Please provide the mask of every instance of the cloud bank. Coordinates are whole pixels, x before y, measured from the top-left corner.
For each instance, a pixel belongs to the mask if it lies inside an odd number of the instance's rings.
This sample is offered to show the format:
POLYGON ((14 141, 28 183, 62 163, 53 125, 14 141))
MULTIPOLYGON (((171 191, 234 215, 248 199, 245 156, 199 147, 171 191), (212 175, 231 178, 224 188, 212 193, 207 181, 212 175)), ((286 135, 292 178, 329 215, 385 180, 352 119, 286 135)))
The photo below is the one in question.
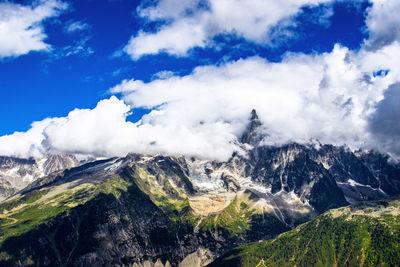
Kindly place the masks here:
MULTIPOLYGON (((182 154, 206 157, 213 153, 213 158, 223 160, 236 148, 229 142, 234 140, 229 124, 221 122, 193 127, 186 125, 163 125, 139 122, 135 124, 126 120, 131 108, 121 100, 113 96, 111 98, 100 101, 94 109, 76 109, 70 112, 67 117, 55 118, 49 118, 42 121, 33 123, 31 129, 25 133, 19 132, 9 135, 0 137, 0 154, 9 156, 28 157, 37 157, 47 153, 68 153, 97 156, 123 156, 130 152, 145 153, 162 153, 176 155, 182 154), (210 141, 209 136, 215 136, 210 141)), ((156 116, 162 111, 153 111, 151 116, 156 116)))
MULTIPOLYGON (((182 77, 173 75, 157 79, 147 83, 139 80, 126 80, 111 89, 111 93, 122 93, 123 101, 114 97, 100 101, 94 109, 75 109, 65 117, 48 119, 33 124, 29 132, 0 137, 0 154, 24 156, 36 155, 48 151, 52 153, 75 153, 99 156, 122 156, 129 152, 150 153, 181 154, 225 161, 239 147, 235 144, 247 125, 251 108, 256 108, 268 136, 263 143, 270 145, 277 145, 293 141, 304 143, 316 139, 323 143, 341 145, 346 144, 354 148, 362 147, 383 149, 391 144, 382 143, 380 133, 374 130, 376 122, 380 122, 392 113, 392 121, 398 116, 396 101, 398 94, 387 88, 396 81, 400 81, 399 68, 386 73, 377 74, 382 66, 372 67, 364 61, 374 57, 385 60, 385 54, 365 51, 354 53, 337 44, 332 52, 319 55, 288 54, 281 63, 271 63, 260 57, 253 57, 223 64, 198 67, 190 74, 182 77), (154 110, 135 123, 126 121, 132 107, 144 107, 154 110)), ((396 43, 386 49, 400 52, 400 46, 396 43)), ((386 128, 390 128, 390 120, 387 120, 386 128)), ((389 61, 385 67, 391 68, 389 61)), ((396 154, 400 151, 388 151, 396 154)))
POLYGON ((43 41, 47 38, 42 23, 42 22, 49 18, 58 16, 61 12, 67 8, 67 4, 57 0, 41 0, 43 1, 38 1, 31 5, 24 5, 8 2, 0 2, 0 58, 15 57, 29 53, 31 51, 43 51, 48 50, 52 47, 43 41))
POLYGON ((377 52, 362 51, 355 53, 337 44, 332 52, 319 55, 289 54, 279 63, 271 63, 260 57, 253 57, 217 66, 205 66, 196 68, 192 74, 183 77, 175 76, 146 83, 142 81, 126 80, 110 90, 114 93, 122 92, 124 101, 134 106, 159 109, 158 113, 151 113, 143 118, 143 122, 156 125, 172 125, 176 124, 187 125, 194 128, 198 125, 210 125, 221 122, 228 124, 234 136, 239 137, 246 126, 250 110, 255 107, 265 127, 264 132, 269 136, 264 140, 264 144, 273 145, 295 141, 303 143, 315 138, 324 144, 347 145, 353 148, 379 148, 379 142, 371 131, 370 118, 376 113, 377 105, 381 100, 391 96, 384 95, 385 90, 393 83, 400 80, 399 69, 390 58, 400 52, 400 46, 396 43, 377 52), (371 61, 380 63, 371 65, 371 61), (382 73, 382 69, 391 71, 382 73))

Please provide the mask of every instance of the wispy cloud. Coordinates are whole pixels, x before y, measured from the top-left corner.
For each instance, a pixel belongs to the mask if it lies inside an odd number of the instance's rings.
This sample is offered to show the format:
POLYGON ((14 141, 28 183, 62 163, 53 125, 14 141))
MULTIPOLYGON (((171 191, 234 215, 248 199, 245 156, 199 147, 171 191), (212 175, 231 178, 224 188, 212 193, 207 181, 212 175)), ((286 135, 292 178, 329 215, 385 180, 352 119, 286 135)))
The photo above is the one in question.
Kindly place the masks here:
POLYGON ((75 44, 64 47, 63 50, 62 56, 66 56, 66 57, 74 55, 78 55, 86 57, 94 53, 94 49, 87 45, 87 43, 90 39, 90 36, 86 36, 79 40, 74 42, 74 43, 75 44))
POLYGON ((86 22, 80 21, 75 21, 71 20, 67 22, 64 29, 65 31, 66 32, 71 34, 74 33, 88 30, 91 27, 86 22))

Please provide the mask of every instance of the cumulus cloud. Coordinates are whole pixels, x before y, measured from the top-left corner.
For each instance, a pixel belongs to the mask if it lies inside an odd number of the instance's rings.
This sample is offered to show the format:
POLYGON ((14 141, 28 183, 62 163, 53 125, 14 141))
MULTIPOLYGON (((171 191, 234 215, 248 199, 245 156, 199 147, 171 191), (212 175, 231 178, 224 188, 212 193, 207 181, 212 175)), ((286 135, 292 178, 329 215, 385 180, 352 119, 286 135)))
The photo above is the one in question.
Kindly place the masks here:
POLYGON ((392 85, 386 90, 384 94, 384 98, 377 105, 376 113, 375 111, 369 119, 369 128, 376 141, 376 146, 381 150, 386 151, 398 156, 400 155, 400 125, 399 121, 400 117, 400 82, 392 85))
MULTIPOLYGON (((355 53, 337 44, 332 52, 319 55, 287 54, 281 62, 273 63, 257 56, 223 64, 197 67, 191 74, 182 77, 171 74, 146 82, 138 80, 125 80, 111 89, 111 93, 122 94, 123 100, 113 97, 99 102, 94 109, 75 109, 65 117, 48 119, 33 124, 29 132, 0 137, 0 154, 26 156, 38 154, 43 152, 88 154, 98 156, 122 156, 129 152, 148 153, 181 154, 225 161, 235 151, 240 149, 236 144, 247 125, 250 111, 255 107, 264 126, 263 130, 267 137, 263 140, 264 144, 277 145, 292 141, 304 143, 316 138, 323 143, 341 145, 346 144, 354 148, 364 147, 383 149, 387 147, 381 140, 382 133, 391 127, 389 121, 381 131, 372 129, 383 126, 378 123, 389 116, 394 120, 398 115, 397 109, 398 95, 390 85, 400 81, 397 68, 391 60, 372 66, 366 59, 385 59, 384 49, 377 52, 362 51, 355 53), (136 123, 129 122, 127 118, 133 107, 143 107, 153 110, 136 123), (382 67, 390 71, 380 71, 382 67)), ((389 50, 400 52, 400 47, 393 45, 389 50)))
POLYGON ((30 129, 26 132, 16 132, 11 135, 0 136, 0 154, 7 156, 13 156, 25 158, 32 157, 40 157, 43 153, 42 141, 44 138, 44 128, 53 120, 48 118, 41 121, 32 123, 30 129))
POLYGON ((369 38, 366 42, 366 46, 367 48, 376 50, 395 41, 400 39, 400 16, 394 15, 395 14, 399 14, 400 10, 400 1, 394 0, 371 0, 372 6, 367 10, 368 14, 366 21, 367 30, 369 34, 369 38))
MULTIPOLYGON (((138 9, 138 15, 148 21, 161 21, 165 23, 154 32, 147 32, 141 31, 132 37, 124 49, 133 59, 137 59, 144 55, 153 54, 164 52, 174 55, 183 56, 192 48, 209 46, 212 42, 213 37, 219 34, 231 34, 259 44, 269 44, 272 36, 282 36, 282 33, 271 32, 272 28, 283 22, 288 25, 288 20, 299 12, 301 7, 308 5, 317 5, 331 2, 331 0, 287 0, 283 1, 245 0, 210 0, 206 1, 196 0, 186 0, 182 1, 170 0, 161 0, 152 6, 138 9)), ((325 9, 321 14, 321 23, 327 23, 326 18, 333 14, 330 9, 325 9)))
MULTIPOLYGON (((132 123, 126 120, 130 113, 131 107, 114 96, 109 99, 101 100, 94 109, 76 109, 70 112, 67 117, 55 118, 48 118, 42 121, 33 123, 31 129, 24 133, 19 132, 9 135, 0 137, 0 155, 24 157, 38 157, 46 153, 69 153, 98 156, 123 156, 130 152, 145 153, 161 153, 173 155, 190 155, 209 158, 212 153, 212 158, 222 160, 228 157, 236 148, 231 142, 235 137, 231 134, 230 125, 223 122, 192 127, 176 124, 170 125, 145 122, 132 123), (209 136, 214 136, 210 140, 209 136)), ((156 116, 163 111, 153 111, 151 116, 156 116)))
POLYGON ((0 58, 11 57, 15 57, 29 53, 31 51, 43 51, 48 50, 52 47, 43 41, 47 38, 43 27, 42 22, 47 19, 58 16, 61 12, 67 8, 67 4, 57 0, 43 0, 31 5, 22 5, 9 2, 4 2, 0 3, 0 58))
MULTIPOLYGON (((390 63, 372 67, 364 62, 365 58, 376 56, 382 58, 382 54, 366 51, 355 53, 337 44, 332 52, 319 55, 289 54, 279 63, 273 63, 259 57, 253 57, 223 64, 197 67, 191 74, 182 77, 171 74, 146 82, 138 80, 125 80, 111 89, 111 93, 122 94, 123 100, 119 100, 114 96, 109 99, 101 100, 94 109, 77 109, 70 112, 66 117, 49 119, 33 124, 32 129, 25 133, 18 133, 0 138, 0 154, 10 154, 27 155, 40 152, 89 154, 97 156, 122 156, 129 152, 148 153, 181 154, 225 161, 235 150, 240 150, 237 143, 247 125, 250 112, 255 107, 264 126, 263 130, 267 137, 263 140, 264 144, 277 145, 292 141, 304 143, 316 138, 323 143, 341 145, 346 144, 354 148, 365 147, 384 148, 371 127, 375 127, 372 121, 381 120, 382 116, 376 114, 387 114, 386 109, 379 107, 388 101, 395 104, 397 100, 386 89, 399 78, 395 71, 384 74, 378 74, 381 67, 391 68, 390 63), (143 107, 153 110, 136 123, 126 120, 133 107, 143 107)), ((400 51, 398 46, 391 49, 400 51)), ((395 118, 399 113, 393 113, 395 118)))
POLYGON ((307 142, 314 137, 322 142, 340 145, 345 144, 355 147, 365 146, 369 140, 368 117, 374 110, 375 104, 381 99, 384 91, 393 80, 391 75, 385 76, 373 76, 377 70, 363 65, 362 56, 353 53, 346 48, 337 45, 332 52, 319 55, 288 54, 281 63, 271 63, 259 57, 248 58, 218 66, 205 66, 196 68, 192 74, 182 77, 175 76, 165 79, 158 79, 147 83, 135 80, 125 80, 110 91, 114 93, 122 92, 127 103, 148 108, 159 107, 160 113, 145 115, 143 122, 158 125, 168 125, 179 124, 193 127, 227 121, 234 136, 239 137, 246 126, 249 112, 252 108, 256 109, 269 137, 263 141, 267 144, 282 144, 290 141, 307 142))

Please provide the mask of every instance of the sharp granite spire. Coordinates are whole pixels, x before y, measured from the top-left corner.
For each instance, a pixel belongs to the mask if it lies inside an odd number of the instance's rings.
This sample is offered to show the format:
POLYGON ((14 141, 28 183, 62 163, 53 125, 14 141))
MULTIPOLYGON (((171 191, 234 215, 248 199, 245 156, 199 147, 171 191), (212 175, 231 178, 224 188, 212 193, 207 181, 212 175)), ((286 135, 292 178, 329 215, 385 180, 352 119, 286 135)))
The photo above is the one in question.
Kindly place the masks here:
POLYGON ((241 142, 253 145, 257 144, 262 138, 259 133, 258 130, 259 128, 262 124, 259 118, 255 109, 254 108, 251 112, 251 113, 249 121, 250 121, 246 129, 241 138, 241 142))

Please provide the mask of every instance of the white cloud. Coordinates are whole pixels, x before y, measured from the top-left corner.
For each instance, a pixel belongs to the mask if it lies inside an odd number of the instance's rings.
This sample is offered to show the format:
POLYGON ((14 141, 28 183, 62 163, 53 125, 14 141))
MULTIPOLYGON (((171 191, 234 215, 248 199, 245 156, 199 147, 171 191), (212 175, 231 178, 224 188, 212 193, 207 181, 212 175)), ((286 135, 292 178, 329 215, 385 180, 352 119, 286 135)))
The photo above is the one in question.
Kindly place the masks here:
POLYGON ((65 27, 65 31, 68 33, 74 33, 82 31, 89 29, 89 24, 86 23, 82 21, 69 21, 65 27))
MULTIPOLYGON (((125 103, 115 97, 102 101, 93 109, 77 109, 69 113, 67 117, 50 119, 39 123, 25 134, 17 133, 7 137, 0 137, 0 154, 10 154, 13 147, 20 147, 16 153, 33 153, 29 141, 38 152, 48 150, 58 153, 75 153, 108 156, 121 156, 129 152, 150 153, 183 154, 221 160, 227 159, 238 147, 234 144, 246 127, 251 109, 256 109, 269 137, 263 141, 267 144, 282 144, 290 141, 307 142, 311 139, 317 139, 324 143, 329 143, 339 145, 346 144, 355 148, 376 145, 377 141, 372 139, 368 122, 375 109, 377 103, 383 99, 386 88, 400 78, 395 75, 396 71, 387 75, 374 75, 377 70, 364 62, 365 58, 377 56, 376 52, 367 52, 353 53, 346 48, 337 45, 332 52, 319 55, 288 54, 281 63, 272 63, 258 57, 254 57, 224 64, 198 67, 190 74, 182 77, 176 76, 163 77, 147 83, 139 80, 125 80, 110 90, 114 93, 122 93, 125 103), (129 123, 126 119, 131 109, 125 102, 135 107, 156 108, 137 123, 129 123), (29 132, 35 132, 35 140, 27 138, 29 132)), ((379 67, 392 68, 390 61, 386 67, 384 63, 379 67)), ((400 46, 391 48, 400 52, 400 46)))
POLYGON ((199 124, 207 125, 222 122, 228 122, 232 134, 239 137, 246 125, 248 116, 252 108, 256 109, 265 126, 265 133, 271 136, 264 141, 269 144, 284 143, 290 141, 307 142, 313 137, 324 143, 347 144, 356 147, 364 146, 368 140, 367 118, 374 110, 374 105, 381 99, 384 90, 392 80, 388 77, 373 77, 373 72, 366 72, 358 54, 354 54, 344 47, 336 46, 332 52, 318 55, 288 54, 281 63, 271 63, 259 57, 245 59, 219 66, 206 66, 196 68, 192 74, 182 77, 173 76, 166 79, 160 79, 147 83, 141 81, 125 80, 119 85, 111 89, 111 92, 123 92, 125 101, 133 105, 149 108, 161 106, 160 113, 150 114, 143 118, 143 122, 155 125, 186 125, 194 128, 199 124))
POLYGON ((63 48, 63 55, 67 57, 69 56, 76 55, 84 56, 88 56, 94 53, 94 50, 89 46, 87 44, 91 37, 90 36, 86 36, 74 42, 74 44, 72 45, 67 46, 63 48))
POLYGON ((368 10, 368 15, 366 21, 366 23, 369 35, 369 38, 366 42, 366 46, 371 49, 378 49, 395 41, 400 39, 400 16, 396 15, 400 13, 400 1, 396 0, 371 0, 372 6, 368 10))
POLYGON ((191 19, 183 19, 170 26, 163 27, 160 31, 154 34, 149 34, 145 32, 141 31, 136 36, 131 38, 127 46, 124 48, 125 52, 132 56, 133 59, 137 59, 146 54, 156 54, 160 52, 164 52, 175 55, 184 56, 189 49, 195 47, 206 47, 207 35, 203 26, 204 25, 199 24, 197 20, 191 19))
MULTIPOLYGON (((399 68, 390 61, 384 61, 374 67, 365 59, 378 60, 385 60, 384 50, 376 52, 362 50, 358 53, 351 52, 347 48, 336 45, 332 52, 319 55, 289 54, 279 63, 271 63, 259 57, 253 57, 223 64, 198 67, 190 74, 182 77, 170 75, 147 82, 136 80, 125 80, 110 90, 114 93, 122 93, 124 101, 120 100, 113 96, 109 99, 100 101, 94 109, 74 109, 66 117, 48 119, 34 124, 28 132, 0 137, 0 154, 26 156, 48 151, 55 153, 70 153, 89 154, 97 156, 122 156, 129 152, 146 153, 182 154, 220 160, 226 160, 237 148, 236 143, 246 126, 251 109, 255 108, 264 126, 264 132, 269 136, 264 140, 265 144, 282 144, 290 141, 305 142, 316 139, 322 142, 339 145, 346 144, 354 148, 363 147, 385 148, 370 127, 378 103, 383 103, 385 91, 390 84, 400 81, 399 68), (127 121, 131 108, 128 104, 134 107, 142 107, 155 109, 136 123, 127 121), (376 75, 380 68, 391 69, 387 75, 376 75)), ((393 44, 389 51, 400 53, 400 47, 393 44)), ((381 111, 387 110, 378 106, 381 111)))
POLYGON ((369 123, 369 127, 372 134, 376 143, 375 145, 381 150, 389 152, 395 155, 400 156, 400 125, 399 121, 400 117, 400 84, 398 83, 390 86, 385 92, 384 98, 377 105, 377 109, 374 113, 370 118, 369 123))
POLYGON ((153 75, 152 74, 152 79, 164 79, 172 77, 174 74, 174 72, 170 71, 165 70, 158 72, 153 75))
POLYGON ((57 0, 43 0, 31 5, 23 5, 7 2, 0 3, 0 58, 11 57, 15 57, 29 53, 31 51, 37 51, 48 50, 52 47, 44 42, 47 37, 44 31, 42 23, 45 20, 59 15, 61 11, 67 9, 67 4, 57 0))
MULTIPOLYGON (((130 39, 124 50, 135 60, 144 55, 155 54, 162 52, 184 57, 190 49, 196 47, 206 47, 211 43, 214 36, 220 34, 233 34, 253 42, 263 44, 271 43, 271 38, 283 35, 279 33, 272 33, 271 29, 285 20, 285 24, 300 11, 300 8, 306 5, 317 5, 331 2, 331 0, 294 0, 276 1, 254 0, 212 0, 206 1, 208 7, 204 7, 204 1, 194 0, 177 1, 173 0, 159 0, 156 5, 137 10, 140 17, 150 21, 165 21, 164 25, 155 32, 145 32, 141 31, 130 39)), ((327 17, 333 14, 327 7, 321 14, 321 23, 327 23, 327 17)))
POLYGON ((31 123, 31 128, 26 132, 16 132, 11 135, 0 136, 0 155, 10 156, 23 157, 22 158, 35 157, 42 155, 43 151, 42 144, 41 144, 44 138, 43 132, 45 127, 53 120, 51 119, 45 119, 38 122, 31 123))
MULTIPOLYGON (((67 117, 57 118, 48 118, 42 121, 33 123, 31 129, 24 133, 17 132, 11 135, 0 137, 0 155, 24 157, 37 157, 45 153, 75 153, 84 155, 105 156, 123 156, 130 152, 145 153, 163 153, 173 155, 183 154, 204 157, 211 157, 217 159, 226 159, 235 148, 230 142, 235 137, 230 132, 230 125, 222 122, 194 127, 176 124, 170 125, 165 124, 139 123, 135 124, 126 120, 131 107, 114 97, 100 101, 94 109, 76 109, 70 112, 67 117), (210 141, 209 136, 214 136, 210 141)), ((162 111, 153 111, 151 116, 162 113, 162 111)))

